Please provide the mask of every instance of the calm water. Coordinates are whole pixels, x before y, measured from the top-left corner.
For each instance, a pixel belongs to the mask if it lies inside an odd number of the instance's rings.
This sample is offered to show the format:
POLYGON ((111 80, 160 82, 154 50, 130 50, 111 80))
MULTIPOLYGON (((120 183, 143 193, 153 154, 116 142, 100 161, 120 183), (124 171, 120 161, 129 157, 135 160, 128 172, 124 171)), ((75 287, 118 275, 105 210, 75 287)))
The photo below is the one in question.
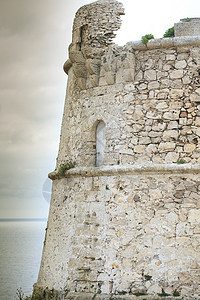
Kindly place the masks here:
POLYGON ((12 300, 16 299, 16 290, 21 287, 25 295, 31 295, 33 284, 37 281, 43 245, 46 225, 46 221, 15 221, 11 222, 0 222, 0 300, 12 300))

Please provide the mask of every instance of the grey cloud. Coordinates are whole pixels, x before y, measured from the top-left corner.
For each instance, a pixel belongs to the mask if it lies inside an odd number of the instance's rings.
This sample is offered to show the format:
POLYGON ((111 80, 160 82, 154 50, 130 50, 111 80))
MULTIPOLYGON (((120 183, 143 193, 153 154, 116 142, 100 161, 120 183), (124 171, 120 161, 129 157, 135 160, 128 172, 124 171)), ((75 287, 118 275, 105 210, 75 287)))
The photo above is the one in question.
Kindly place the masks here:
POLYGON ((67 13, 67 7, 70 1, 64 1, 60 0, 59 3, 52 0, 47 1, 47 0, 42 1, 38 1, 16 0, 14 3, 13 0, 1 0, 1 4, 0 21, 1 29, 11 35, 15 34, 19 34, 24 35, 28 33, 29 35, 40 34, 50 28, 55 24, 51 21, 58 18, 58 21, 61 22, 63 16, 62 11, 63 10, 67 13))
POLYGON ((1 166, 0 173, 0 217, 16 216, 21 217, 31 216, 35 217, 47 216, 47 205, 43 198, 42 189, 48 173, 54 169, 59 142, 60 130, 67 78, 62 69, 63 64, 67 58, 67 48, 71 40, 71 30, 74 13, 81 4, 78 0, 73 2, 64 0, 57 1, 53 0, 34 1, 20 0, 2 0, 0 14, 0 46, 1 50, 0 61, 1 66, 0 83, 0 136, 1 140, 0 155, 0 162, 1 166))
MULTIPOLYGON (((0 78, 0 180, 0 217, 7 217, 12 216, 25 217, 30 216, 34 217, 47 215, 47 205, 42 197, 42 187, 47 177, 48 172, 52 171, 55 166, 56 157, 58 149, 60 130, 67 78, 62 69, 63 64, 68 56, 67 49, 71 41, 71 31, 74 14, 80 6, 93 1, 87 0, 8 0, 1 0, 0 21, 0 63, 1 67, 0 78)), ((132 22, 122 34, 126 36, 127 32, 140 34, 139 38, 146 32, 138 33, 137 28, 147 30, 146 23, 157 25, 158 18, 165 18, 168 23, 172 12, 169 7, 168 13, 153 11, 145 16, 146 22, 139 16, 132 19, 132 0, 123 0, 124 3, 131 4, 128 13, 132 22), (156 22, 152 22, 152 14, 155 14, 156 22)), ((193 16, 192 7, 198 12, 199 0, 185 1, 180 2, 184 2, 182 14, 187 12, 187 16, 183 15, 179 17, 193 16), (186 1, 190 6, 186 7, 186 1), (183 10, 184 6, 188 9, 183 10)), ((138 3, 136 8, 139 12, 143 4, 138 3)), ((149 0, 145 4, 149 6, 149 0)), ((177 10, 173 10, 174 15, 177 10)))
POLYGON ((58 150, 60 131, 67 79, 62 67, 68 56, 68 47, 71 41, 71 34, 72 24, 75 13, 80 6, 92 2, 88 0, 37 0, 33 1, 27 0, 1 0, 0 21, 0 63, 1 67, 0 78, 0 163, 0 217, 37 217, 48 216, 48 206, 42 195, 43 185, 50 171, 54 169, 58 150))

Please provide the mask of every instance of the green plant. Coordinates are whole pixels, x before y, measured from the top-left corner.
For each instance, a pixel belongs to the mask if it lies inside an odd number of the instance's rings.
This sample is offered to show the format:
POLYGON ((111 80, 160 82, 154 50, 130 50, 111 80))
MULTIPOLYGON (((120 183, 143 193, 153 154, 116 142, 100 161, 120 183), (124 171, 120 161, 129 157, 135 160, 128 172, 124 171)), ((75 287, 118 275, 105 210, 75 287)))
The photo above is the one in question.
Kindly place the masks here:
POLYGON ((61 164, 58 170, 59 175, 64 176, 66 169, 66 165, 65 164, 61 164))
POLYGON ((128 293, 125 291, 119 291, 118 294, 121 295, 126 295, 128 293))
POLYGON ((165 38, 170 37, 174 37, 174 27, 172 27, 168 29, 163 36, 165 38))
MULTIPOLYGON (((30 299, 31 300, 44 300, 48 299, 48 300, 52 299, 57 300, 59 299, 59 297, 57 293, 54 289, 49 290, 47 287, 45 290, 38 290, 34 291, 30 299)), ((29 299, 24 299, 27 300, 29 299)))
POLYGON ((173 293, 174 298, 175 297, 179 297, 180 295, 180 294, 176 289, 173 293))
POLYGON ((161 297, 170 296, 170 294, 168 294, 163 290, 165 289, 162 289, 162 293, 161 293, 157 295, 161 297))
POLYGON ((42 300, 46 299, 46 292, 45 291, 41 292, 43 291, 34 291, 31 297, 24 300, 30 300, 28 299, 33 300, 42 300))
POLYGON ((183 22, 190 22, 191 20, 191 18, 187 18, 189 17, 182 19, 183 22))
POLYGON ((38 289, 33 291, 32 295, 24 297, 24 293, 23 293, 21 288, 20 288, 18 289, 17 290, 17 294, 16 292, 17 298, 15 299, 20 300, 43 300, 47 299, 49 300, 51 299, 58 300, 59 298, 58 294, 56 293, 54 289, 50 290, 47 289, 43 290, 38 290, 38 289))
POLYGON ((22 292, 22 288, 21 288, 17 289, 16 295, 18 297, 16 299, 20 300, 24 300, 24 293, 22 292))
POLYGON ((48 299, 56 299, 57 298, 56 296, 55 298, 56 294, 55 292, 53 288, 52 290, 48 291, 48 299))
POLYGON ((68 170, 75 167, 76 163, 71 161, 67 161, 69 162, 66 162, 66 169, 68 170))
POLYGON ((64 293, 64 296, 67 296, 70 291, 71 290, 66 289, 64 293))
POLYGON ((152 276, 148 275, 144 275, 146 281, 147 281, 151 280, 152 276))
POLYGON ((106 190, 110 190, 108 185, 106 185, 106 190))
POLYGON ((151 34, 147 34, 144 36, 142 36, 142 43, 146 45, 150 39, 154 39, 154 36, 151 34))
POLYGON ((137 292, 132 294, 135 295, 137 297, 146 295, 146 293, 142 292, 137 292))
POLYGON ((185 160, 183 159, 178 159, 177 162, 177 164, 184 164, 185 162, 185 160))
POLYGON ((43 291, 35 291, 32 296, 31 300, 36 300, 55 299, 55 300, 58 299, 56 294, 54 290, 55 289, 49 290, 47 289, 43 291))
POLYGON ((64 176, 65 175, 65 171, 75 167, 76 163, 71 161, 67 161, 65 164, 61 164, 58 170, 58 174, 61 176, 64 176))

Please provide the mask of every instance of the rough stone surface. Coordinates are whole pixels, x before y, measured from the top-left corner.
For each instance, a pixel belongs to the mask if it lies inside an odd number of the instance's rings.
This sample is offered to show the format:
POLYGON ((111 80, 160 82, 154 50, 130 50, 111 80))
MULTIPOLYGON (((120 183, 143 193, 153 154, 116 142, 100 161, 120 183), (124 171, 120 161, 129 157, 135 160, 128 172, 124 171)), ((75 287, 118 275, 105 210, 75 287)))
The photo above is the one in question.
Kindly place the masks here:
MULTIPOLYGON (((105 149, 104 164, 130 163, 145 161, 154 161, 166 162, 166 151, 173 151, 174 155, 187 161, 195 163, 199 161, 199 137, 198 133, 200 108, 198 104, 199 82, 197 47, 135 51, 135 79, 140 73, 140 77, 136 81, 108 84, 105 78, 106 72, 103 66, 100 70, 100 86, 92 89, 88 89, 77 92, 74 75, 71 73, 72 81, 69 77, 68 100, 66 104, 63 122, 60 148, 58 159, 58 166, 67 159, 75 159, 79 165, 89 165, 94 164, 95 158, 95 125, 98 120, 103 120, 106 125, 106 137, 107 143, 105 149), (187 62, 187 68, 174 70, 175 65, 183 51, 187 62), (196 144, 193 157, 186 149, 184 144, 196 144), (174 53, 175 61, 166 62, 166 53, 174 53), (160 151, 152 153, 146 150, 149 145, 157 147, 160 151), (190 78, 189 83, 184 83, 183 78, 190 78), (187 135, 188 127, 193 129, 187 135), (150 61, 153 69, 148 69, 150 61), (155 73, 159 79, 155 82, 155 73), (197 62, 191 64, 192 59, 197 62)), ((115 46, 108 49, 102 57, 102 61, 108 61, 107 53, 113 51, 110 67, 116 54, 115 46)))
MULTIPOLYGON (((64 69, 68 74, 68 83, 56 169, 49 176, 53 181, 52 197, 41 265, 36 288, 60 291, 60 299, 147 299, 172 299, 176 296, 180 299, 200 299, 199 275, 200 269, 200 178, 200 46, 200 36, 192 36, 194 31, 188 29, 188 36, 177 36, 173 38, 150 40, 146 46, 140 42, 131 42, 122 47, 112 44, 113 32, 120 27, 120 16, 123 12, 122 5, 114 0, 101 0, 83 7, 78 11, 74 22, 72 43, 69 48, 69 60, 64 64, 64 69), (68 171, 62 176, 58 173, 59 167, 69 161, 75 161, 77 167, 68 171), (105 124, 103 131, 98 141, 98 124, 105 124), (102 159, 97 160, 99 151, 102 159), (95 168, 95 161, 101 162, 95 168)), ((192 20, 186 25, 193 28, 197 20, 192 20)))
POLYGON ((200 18, 185 18, 187 19, 182 19, 180 23, 175 23, 174 29, 175 31, 175 36, 199 36, 200 34, 200 18))
POLYGON ((53 193, 47 231, 43 260, 39 278, 38 285, 66 289, 72 292, 90 292, 95 294, 100 291, 106 294, 121 292, 129 293, 134 290, 144 291, 154 295, 168 287, 172 287, 173 291, 177 290, 182 294, 183 287, 192 286, 192 294, 200 292, 198 283, 193 280, 199 273, 199 233, 200 217, 199 208, 200 196, 198 191, 200 183, 198 175, 187 174, 177 175, 169 174, 156 176, 155 173, 150 175, 145 174, 137 175, 98 176, 55 179, 53 189, 53 193))

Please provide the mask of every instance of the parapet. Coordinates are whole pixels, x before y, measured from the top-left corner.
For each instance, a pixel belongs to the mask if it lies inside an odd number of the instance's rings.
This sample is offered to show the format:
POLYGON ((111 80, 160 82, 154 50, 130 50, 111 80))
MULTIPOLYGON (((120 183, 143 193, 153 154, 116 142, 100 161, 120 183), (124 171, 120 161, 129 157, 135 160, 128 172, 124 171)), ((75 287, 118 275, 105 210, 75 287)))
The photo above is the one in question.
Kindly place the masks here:
POLYGON ((200 34, 200 18, 183 18, 185 19, 181 19, 179 23, 175 23, 174 28, 175 32, 175 36, 177 37, 182 36, 199 36, 200 34))

